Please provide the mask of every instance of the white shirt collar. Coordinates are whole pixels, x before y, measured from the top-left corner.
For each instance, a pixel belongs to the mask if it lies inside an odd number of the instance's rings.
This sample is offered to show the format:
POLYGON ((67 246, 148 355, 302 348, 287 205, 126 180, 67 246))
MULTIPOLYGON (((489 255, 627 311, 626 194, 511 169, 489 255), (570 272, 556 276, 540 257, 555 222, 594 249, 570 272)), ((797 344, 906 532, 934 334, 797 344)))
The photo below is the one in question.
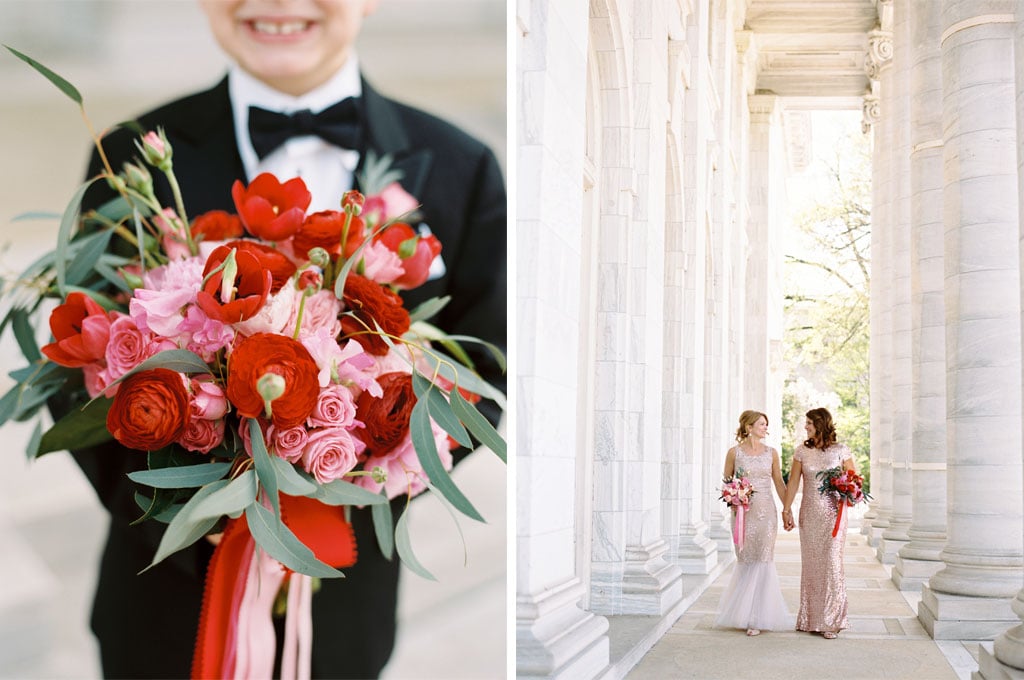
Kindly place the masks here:
POLYGON ((237 145, 245 167, 250 173, 259 161, 250 141, 248 129, 248 110, 251 105, 269 110, 285 113, 308 109, 316 113, 348 97, 360 97, 362 93, 358 58, 354 50, 343 67, 324 84, 300 96, 293 96, 277 91, 260 81, 236 64, 231 65, 228 74, 228 87, 235 125, 237 145))

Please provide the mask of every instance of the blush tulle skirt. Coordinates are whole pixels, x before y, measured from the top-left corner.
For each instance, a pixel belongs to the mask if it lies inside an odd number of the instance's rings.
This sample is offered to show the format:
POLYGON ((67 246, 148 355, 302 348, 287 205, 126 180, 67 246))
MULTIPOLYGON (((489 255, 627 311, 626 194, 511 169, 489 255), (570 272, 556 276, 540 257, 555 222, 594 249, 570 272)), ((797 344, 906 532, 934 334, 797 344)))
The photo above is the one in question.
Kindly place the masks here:
POLYGON ((732 576, 720 600, 718 617, 715 622, 715 627, 747 629, 751 628, 763 630, 794 630, 795 620, 789 613, 783 598, 776 568, 774 562, 751 562, 747 563, 736 563, 732 576))

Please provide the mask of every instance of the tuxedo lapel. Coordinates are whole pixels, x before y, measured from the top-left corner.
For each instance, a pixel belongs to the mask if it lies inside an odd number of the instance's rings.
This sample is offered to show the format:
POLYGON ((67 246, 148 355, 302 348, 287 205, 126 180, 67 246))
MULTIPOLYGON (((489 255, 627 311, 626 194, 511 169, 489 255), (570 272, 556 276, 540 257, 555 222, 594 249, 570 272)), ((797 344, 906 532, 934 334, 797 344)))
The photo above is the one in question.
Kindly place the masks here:
POLYGON ((433 162, 433 153, 427 149, 416 150, 412 149, 408 134, 402 123, 395 104, 381 95, 367 83, 365 78, 362 83, 365 127, 366 131, 365 148, 361 155, 360 168, 366 156, 366 151, 371 150, 378 156, 389 154, 393 157, 392 167, 402 173, 401 183, 404 189, 413 196, 422 200, 425 184, 433 162))

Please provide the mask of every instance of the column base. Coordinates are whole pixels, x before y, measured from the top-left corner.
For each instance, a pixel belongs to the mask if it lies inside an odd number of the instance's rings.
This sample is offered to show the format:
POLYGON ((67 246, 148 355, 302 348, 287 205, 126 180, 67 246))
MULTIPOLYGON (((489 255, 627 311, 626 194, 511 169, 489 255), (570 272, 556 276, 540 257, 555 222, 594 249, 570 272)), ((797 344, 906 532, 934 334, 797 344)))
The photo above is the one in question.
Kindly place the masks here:
POLYGON ((609 664, 610 655, 607 619, 580 609, 578 605, 586 590, 576 578, 538 595, 517 595, 516 616, 516 656, 517 678, 530 680, 542 678, 565 680, 579 678, 587 680, 598 677, 609 664))
POLYGON ((1002 663, 995 655, 993 648, 993 643, 984 642, 979 645, 979 669, 972 676, 972 680, 1024 680, 1024 671, 1002 663))
POLYGON ((683 574, 707 574, 711 572, 719 561, 717 544, 701 532, 683 534, 678 537, 676 546, 669 550, 668 557, 670 562, 678 566, 683 574))
POLYGON ((664 558, 667 548, 665 541, 660 539, 647 546, 627 546, 625 563, 622 568, 620 581, 616 575, 617 569, 603 575, 599 566, 595 564, 592 572, 591 609, 600 614, 661 616, 682 598, 682 572, 678 566, 668 563, 664 558))
POLYGON ((882 564, 894 564, 898 553, 901 548, 909 543, 909 540, 900 540, 881 538, 876 547, 876 557, 882 564))
POLYGON ((892 580, 899 591, 919 591, 926 582, 945 565, 941 560, 924 560, 907 558, 897 555, 892 573, 892 580))
POLYGON ((710 527, 708 534, 709 539, 716 544, 718 552, 733 552, 733 539, 730 525, 726 524, 724 517, 719 518, 712 515, 712 520, 709 525, 710 527))
POLYGON ((1011 609, 1011 598, 997 598, 958 596, 932 590, 926 583, 922 588, 922 597, 918 607, 918 617, 925 629, 932 638, 938 640, 992 640, 1012 626, 1020 625, 1020 619, 1011 609))

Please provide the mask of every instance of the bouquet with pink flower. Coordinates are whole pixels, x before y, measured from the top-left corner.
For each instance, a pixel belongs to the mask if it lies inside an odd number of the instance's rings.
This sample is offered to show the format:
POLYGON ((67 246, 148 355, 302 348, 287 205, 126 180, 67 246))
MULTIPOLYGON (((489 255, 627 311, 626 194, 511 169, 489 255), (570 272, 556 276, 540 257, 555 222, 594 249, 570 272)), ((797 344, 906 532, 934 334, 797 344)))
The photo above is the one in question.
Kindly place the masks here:
MULTIPOLYGON (((432 579, 412 553, 404 515, 393 525, 389 500, 430 490, 459 511, 479 521, 483 519, 449 476, 454 448, 482 443, 505 460, 505 442, 474 405, 484 397, 504 406, 504 396, 474 373, 459 343, 480 340, 448 335, 426 322, 448 301, 435 298, 410 311, 396 292, 424 284, 442 246, 434 236, 417 232, 399 219, 418 206, 381 159, 367 157, 361 184, 370 196, 348 191, 338 209, 307 214, 311 197, 303 181, 261 174, 247 185, 237 180, 231 190, 237 214, 216 211, 189 217, 175 176, 172 147, 160 130, 142 133, 137 145, 142 160, 118 172, 110 167, 79 190, 63 217, 56 249, 30 266, 6 300, 2 327, 10 327, 30 365, 14 374, 20 383, 0 399, 0 422, 33 418, 55 395, 71 395, 75 407, 44 433, 38 424, 29 455, 87 447, 113 440, 145 457, 147 466, 128 477, 149 490, 135 494, 142 519, 168 523, 150 567, 212 532, 223 532, 208 573, 193 671, 200 676, 232 676, 238 668, 272 668, 274 648, 238 639, 238 619, 270 613, 250 610, 252 598, 237 595, 247 589, 289 586, 289 616, 310 617, 310 577, 335 578, 356 560, 356 547, 345 506, 370 506, 381 551, 390 557, 393 551, 414 571, 432 579), (89 184, 104 179, 121 197, 77 220, 78 206, 89 184), (61 301, 48 317, 53 342, 37 347, 33 325, 45 296, 61 301), (160 205, 148 166, 165 175, 174 192, 175 206, 160 205), (240 658, 234 649, 271 655, 270 664, 240 658)), ((81 105, 77 89, 41 65, 13 51, 81 105)), ((483 342, 503 367, 501 351, 483 342)))
POLYGON ((833 537, 837 536, 842 519, 844 506, 852 507, 858 503, 871 500, 870 495, 863 491, 863 477, 854 471, 837 466, 818 472, 816 476, 820 479, 819 492, 823 495, 833 497, 837 503, 837 517, 832 533, 833 537))
POLYGON ((724 479, 720 497, 722 501, 735 510, 735 522, 733 535, 735 544, 742 550, 745 525, 745 514, 755 490, 741 468, 737 468, 733 476, 724 479))

